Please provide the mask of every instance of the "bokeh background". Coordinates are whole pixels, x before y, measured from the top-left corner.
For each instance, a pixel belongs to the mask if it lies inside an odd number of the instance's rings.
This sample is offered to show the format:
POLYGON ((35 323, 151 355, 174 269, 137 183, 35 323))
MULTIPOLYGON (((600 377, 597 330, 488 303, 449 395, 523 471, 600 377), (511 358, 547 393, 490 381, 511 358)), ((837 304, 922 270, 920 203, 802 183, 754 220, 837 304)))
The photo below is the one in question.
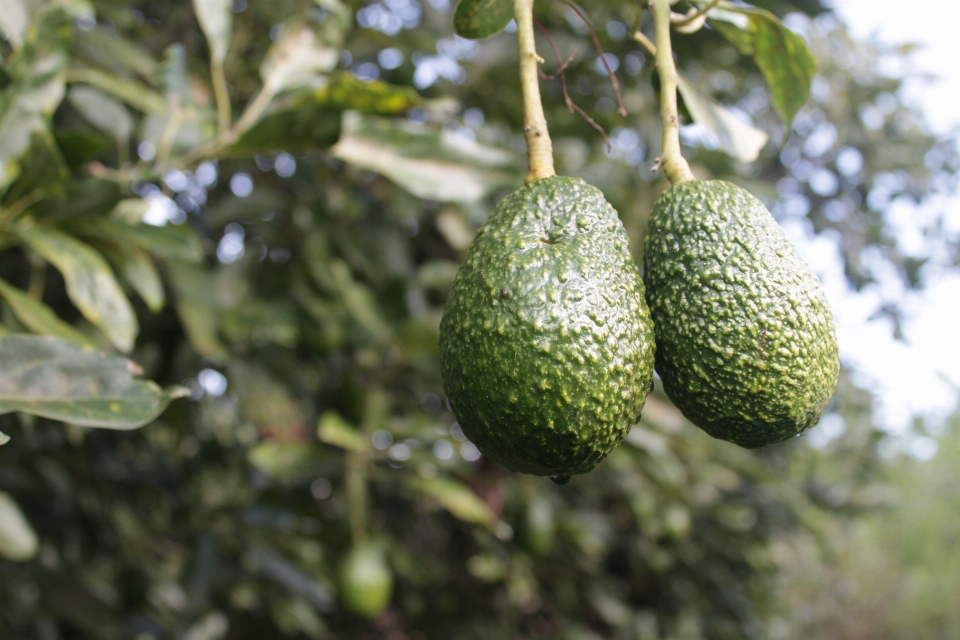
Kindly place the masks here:
MULTIPOLYGON (((0 291, 3 334, 49 333, 109 350, 128 342, 147 379, 190 389, 155 421, 134 431, 88 429, 16 412, 0 416, 0 543, 0 637, 23 639, 514 639, 921 639, 960 637, 960 419, 954 412, 960 375, 957 170, 957 63, 952 2, 756 1, 805 39, 819 63, 809 101, 789 127, 776 115, 758 66, 712 27, 674 39, 680 69, 695 87, 731 112, 746 136, 769 136, 755 161, 732 157, 725 142, 698 123, 683 127, 684 151, 697 175, 736 181, 762 198, 823 280, 837 317, 843 369, 836 396, 818 426, 801 438, 752 453, 710 438, 686 422, 657 387, 629 438, 593 472, 559 488, 546 479, 512 474, 484 459, 459 429, 444 400, 437 353, 438 325, 446 295, 465 249, 498 198, 521 183, 525 167, 514 33, 508 31, 478 43, 453 36, 451 0, 231 2, 229 26, 209 41, 190 3, 60 0, 2 0, 0 90, 0 279, 26 295, 0 291), (69 237, 107 258, 136 317, 93 318, 71 290, 69 265, 44 256, 28 225, 69 237), (368 618, 345 607, 342 563, 363 542, 379 547, 394 584, 387 608, 368 618), (210 55, 221 57, 235 139, 218 135, 217 72, 210 55)), ((559 171, 595 183, 619 211, 639 264, 648 212, 666 181, 651 170, 661 137, 650 57, 630 35, 639 14, 637 4, 599 0, 583 6, 618 80, 628 116, 617 114, 615 94, 584 23, 561 2, 543 1, 536 11, 564 58, 577 54, 564 73, 570 96, 609 136, 566 108, 559 79, 541 82, 559 171)), ((539 40, 548 75, 558 67, 547 42, 539 40)))

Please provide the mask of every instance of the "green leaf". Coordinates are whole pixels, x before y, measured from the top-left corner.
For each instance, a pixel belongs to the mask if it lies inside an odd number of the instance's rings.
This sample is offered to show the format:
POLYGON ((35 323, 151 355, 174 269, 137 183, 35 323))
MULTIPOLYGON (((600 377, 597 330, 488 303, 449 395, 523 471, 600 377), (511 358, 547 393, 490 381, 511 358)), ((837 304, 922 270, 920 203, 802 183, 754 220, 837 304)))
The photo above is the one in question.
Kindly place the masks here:
POLYGON ((33 131, 27 152, 23 154, 15 167, 10 186, 4 196, 5 202, 12 202, 32 192, 47 195, 60 196, 69 177, 69 170, 56 142, 48 129, 44 128, 33 131))
POLYGON ((312 97, 320 103, 337 110, 352 110, 375 115, 403 115, 412 107, 425 105, 426 101, 411 87, 399 86, 377 80, 370 82, 363 81, 350 72, 339 71, 331 74, 327 86, 312 92, 312 97))
POLYGON ((321 104, 312 103, 287 107, 273 108, 252 127, 243 133, 225 152, 232 156, 248 157, 255 153, 274 151, 285 151, 295 153, 328 148, 337 142, 340 134, 341 115, 339 111, 332 110, 321 104))
POLYGON ((64 96, 64 79, 67 62, 65 48, 70 36, 69 23, 61 11, 50 11, 28 29, 24 45, 11 59, 5 70, 12 79, 11 83, 0 92, 0 191, 12 183, 20 173, 20 160, 30 149, 35 134, 49 135, 48 120, 64 96))
POLYGON ((344 114, 343 131, 340 140, 332 150, 335 156, 353 165, 382 174, 417 197, 442 201, 477 202, 492 191, 503 188, 513 188, 522 184, 522 173, 516 162, 516 156, 508 152, 468 141, 430 127, 402 120, 367 117, 348 111, 344 114))
POLYGON ((6 301, 18 319, 25 327, 38 334, 59 337, 84 346, 92 347, 93 343, 87 336, 59 318, 48 306, 0 279, 0 294, 6 301))
POLYGON ((174 386, 164 391, 151 381, 137 380, 133 376, 141 371, 136 364, 122 357, 104 354, 57 338, 20 335, 0 337, 0 413, 19 411, 47 418, 84 426, 124 430, 134 429, 151 422, 165 409, 170 400, 188 395, 188 390, 174 386))
POLYGON ((7 493, 0 491, 0 556, 16 561, 25 561, 34 557, 38 550, 39 542, 36 534, 17 504, 7 493))
POLYGON ((454 480, 436 477, 432 478, 412 477, 406 479, 405 483, 415 491, 434 500, 458 519, 468 522, 482 525, 488 528, 493 529, 499 521, 486 503, 474 492, 459 482, 454 480))
POLYGON ((367 450, 368 446, 367 440, 360 432, 337 413, 333 411, 327 411, 320 418, 317 433, 318 437, 322 442, 348 450, 358 452, 367 450))
POLYGON ((731 113, 728 109, 697 89, 692 83, 682 76, 678 75, 677 86, 687 109, 694 121, 700 123, 717 136, 721 149, 729 155, 743 162, 751 162, 757 159, 760 151, 768 140, 768 135, 763 131, 744 123, 731 113))
POLYGON ((88 31, 76 30, 74 47, 77 57, 91 62, 94 66, 106 70, 105 76, 121 78, 128 78, 132 72, 152 84, 156 79, 158 63, 147 49, 138 45, 104 26, 98 26, 88 31))
POLYGON ((147 305, 149 309, 155 313, 159 312, 165 305, 165 294, 162 281, 155 265, 147 253, 142 249, 134 245, 127 245, 116 252, 116 264, 123 277, 140 296, 147 305))
POLYGON ((211 294, 214 289, 211 276, 204 267, 177 261, 168 261, 165 266, 176 296, 175 305, 190 343, 199 354, 218 359, 225 359, 228 354, 218 335, 219 321, 211 294))
POLYGON ((120 102, 108 96, 97 89, 87 86, 74 86, 69 90, 67 96, 70 103, 91 125, 103 132, 110 134, 116 139, 123 141, 129 141, 133 128, 133 121, 125 106, 120 102))
POLYGON ((321 43, 316 33, 307 26, 301 25, 285 29, 282 38, 269 49, 260 68, 261 76, 264 82, 264 90, 269 95, 275 95, 283 91, 300 88, 315 80, 319 74, 330 70, 335 66, 339 58, 338 51, 321 43))
POLYGON ((35 225, 20 224, 16 228, 16 234, 35 251, 56 267, 64 277, 69 297, 85 317, 102 330, 117 349, 128 353, 133 347, 139 328, 135 314, 109 266, 102 256, 88 245, 54 228, 35 225))
POLYGON ((69 78, 72 83, 84 83, 98 88, 105 92, 110 94, 143 113, 163 113, 166 109, 166 103, 163 96, 137 81, 121 78, 96 69, 80 68, 70 70, 69 78))
MULTIPOLYGON (((717 31, 735 47, 741 55, 752 56, 754 52, 753 36, 747 28, 743 28, 734 22, 723 18, 718 18, 716 10, 710 13, 711 18, 708 21, 709 26, 717 31)), ((749 21, 745 18, 743 21, 745 27, 749 25, 749 21)), ((742 17, 739 13, 733 16, 742 17)))
POLYGON ((20 0, 0 0, 0 32, 4 33, 15 51, 22 47, 28 24, 28 13, 22 1, 20 0))
POLYGON ((482 39, 494 35, 504 29, 513 17, 513 4, 511 0, 460 0, 454 13, 453 24, 455 32, 461 37, 471 39, 482 39))
POLYGON ((108 136, 90 131, 68 130, 66 131, 56 131, 55 136, 55 142, 60 151, 67 166, 72 169, 76 169, 87 163, 100 157, 108 151, 115 148, 115 140, 108 136))
MULTIPOLYGON (((84 220, 72 226, 70 230, 81 236, 90 237, 100 240, 133 244, 162 259, 197 263, 203 260, 204 252, 201 240, 189 225, 176 225, 170 224, 159 227, 145 224, 131 224, 120 219, 98 217, 84 220)), ((122 202, 123 210, 116 210, 110 213, 118 218, 125 215, 133 214, 138 210, 145 211, 148 204, 141 199, 129 199, 122 202)))
POLYGON ((6 444, 10 441, 10 437, 6 434, 2 432, 0 432, 0 446, 6 444))
POLYGON ((232 21, 232 0, 193 0, 193 7, 199 23, 207 40, 213 62, 218 65, 222 65, 225 59, 230 40, 232 21))
POLYGON ((265 440, 252 448, 247 455, 249 462, 256 468, 268 476, 282 481, 291 482, 302 480, 319 474, 323 469, 323 458, 317 448, 298 442, 283 442, 271 440, 265 440))
POLYGON ((754 59, 767 81, 774 107, 789 128, 797 113, 809 99, 811 83, 817 69, 816 61, 802 37, 788 29, 774 16, 765 12, 750 13, 750 29, 753 35, 754 50, 754 59))

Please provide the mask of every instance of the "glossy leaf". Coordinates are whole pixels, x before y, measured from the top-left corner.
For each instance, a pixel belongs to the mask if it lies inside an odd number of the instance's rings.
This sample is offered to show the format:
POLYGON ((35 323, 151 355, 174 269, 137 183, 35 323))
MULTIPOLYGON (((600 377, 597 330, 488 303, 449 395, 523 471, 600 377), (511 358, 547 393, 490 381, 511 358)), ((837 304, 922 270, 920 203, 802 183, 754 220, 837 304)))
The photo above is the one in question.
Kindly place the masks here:
POLYGON ((138 366, 125 358, 101 353, 57 338, 19 335, 0 337, 0 413, 19 411, 83 426, 128 430, 143 426, 157 417, 172 399, 187 396, 189 391, 181 387, 172 387, 164 391, 151 381, 137 380, 134 376, 141 371, 138 366))
POLYGON ((70 103, 88 122, 101 131, 113 135, 116 139, 125 141, 130 139, 133 127, 133 122, 129 113, 123 104, 94 88, 87 86, 75 86, 69 90, 67 96, 70 103))
POLYGON ((0 556, 15 561, 28 561, 36 555, 39 545, 38 537, 17 504, 10 495, 0 490, 0 556))
POLYGON ((511 0, 460 0, 456 8, 453 19, 454 29, 459 36, 470 39, 482 39, 494 35, 504 29, 513 17, 513 4, 511 0))
POLYGON ((817 69, 816 61, 802 37, 790 30, 771 14, 757 12, 750 15, 750 28, 753 35, 754 51, 754 59, 766 79, 775 109, 789 127, 797 113, 809 99, 811 83, 817 69))
POLYGON ((286 29, 282 39, 269 49, 260 68, 260 73, 265 85, 264 89, 270 96, 284 91, 303 87, 316 78, 318 74, 328 71, 336 65, 339 56, 336 50, 323 44, 313 30, 303 25, 286 29))
POLYGON ((193 0, 193 7, 199 23, 207 41, 214 64, 223 65, 229 45, 232 22, 232 0, 193 0))
POLYGON ((729 155, 743 162, 751 162, 757 159, 761 150, 768 140, 768 135, 763 131, 744 123, 725 107, 718 103, 695 87, 691 82, 682 76, 678 76, 677 87, 682 96, 687 109, 694 121, 704 126, 716 136, 723 151, 729 155))
POLYGON ((457 481, 440 477, 429 478, 415 477, 406 479, 406 484, 417 492, 434 500, 458 519, 477 524, 493 529, 497 525, 498 519, 485 502, 475 493, 464 485, 457 481))
POLYGON ((404 121, 362 116, 349 112, 344 115, 343 133, 340 140, 331 151, 340 159, 359 167, 382 174, 417 197, 442 201, 476 202, 495 189, 521 186, 522 176, 513 154, 458 138, 430 127, 404 121))
POLYGON ((92 347, 93 343, 87 336, 59 318, 47 305, 4 281, 0 279, 0 294, 6 301, 19 321, 27 328, 40 335, 58 337, 85 346, 92 347))
POLYGON ((20 238, 61 272, 66 283, 68 295, 84 316, 103 331, 118 350, 125 352, 132 350, 139 328, 138 322, 132 308, 105 259, 88 245, 54 228, 37 225, 22 224, 17 226, 16 231, 20 238))

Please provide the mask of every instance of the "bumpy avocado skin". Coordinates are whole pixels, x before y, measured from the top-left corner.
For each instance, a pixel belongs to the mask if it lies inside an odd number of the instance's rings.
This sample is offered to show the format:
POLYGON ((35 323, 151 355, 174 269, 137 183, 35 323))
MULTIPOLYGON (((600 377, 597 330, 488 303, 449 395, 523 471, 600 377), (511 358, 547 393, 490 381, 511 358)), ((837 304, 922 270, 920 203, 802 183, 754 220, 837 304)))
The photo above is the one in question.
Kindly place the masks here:
POLYGON ((652 382, 654 348, 653 327, 645 301, 643 281, 628 249, 628 239, 617 214, 597 189, 578 179, 554 176, 525 186, 502 200, 470 246, 449 295, 440 329, 440 355, 444 388, 463 431, 484 454, 512 470, 562 479, 591 470, 620 442, 638 418, 652 382))
POLYGON ((692 181, 675 186, 657 200, 650 218, 644 259, 647 299, 656 328, 656 367, 667 394, 688 419, 711 435, 750 449, 784 441, 814 425, 834 392, 839 372, 838 348, 831 312, 817 277, 805 263, 761 201, 743 189, 724 181, 692 181))

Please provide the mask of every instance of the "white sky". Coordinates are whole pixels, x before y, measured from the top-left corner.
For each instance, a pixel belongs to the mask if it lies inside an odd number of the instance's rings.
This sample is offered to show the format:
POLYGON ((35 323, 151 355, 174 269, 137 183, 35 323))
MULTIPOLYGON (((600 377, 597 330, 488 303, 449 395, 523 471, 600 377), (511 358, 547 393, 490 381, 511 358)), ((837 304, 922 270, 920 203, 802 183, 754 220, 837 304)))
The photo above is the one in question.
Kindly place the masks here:
MULTIPOLYGON (((799 229, 787 229, 790 236, 800 241, 801 248, 823 280, 836 315, 842 359, 860 372, 860 379, 878 394, 877 424, 893 433, 904 432, 914 414, 938 418, 948 414, 956 405, 960 379, 960 274, 949 274, 931 277, 923 294, 917 295, 875 288, 855 294, 845 283, 834 244, 825 239, 802 242, 799 229), (906 300, 911 317, 905 327, 906 343, 893 340, 890 325, 884 321, 868 321, 882 295, 906 300)), ((915 58, 917 69, 939 76, 938 82, 908 81, 904 90, 905 98, 925 111, 935 132, 957 131, 960 121, 960 39, 955 26, 960 22, 960 0, 833 0, 836 9, 858 39, 874 34, 888 44, 915 43, 924 46, 915 58)), ((960 195, 936 203, 937 211, 946 211, 953 228, 960 228, 960 195)))

